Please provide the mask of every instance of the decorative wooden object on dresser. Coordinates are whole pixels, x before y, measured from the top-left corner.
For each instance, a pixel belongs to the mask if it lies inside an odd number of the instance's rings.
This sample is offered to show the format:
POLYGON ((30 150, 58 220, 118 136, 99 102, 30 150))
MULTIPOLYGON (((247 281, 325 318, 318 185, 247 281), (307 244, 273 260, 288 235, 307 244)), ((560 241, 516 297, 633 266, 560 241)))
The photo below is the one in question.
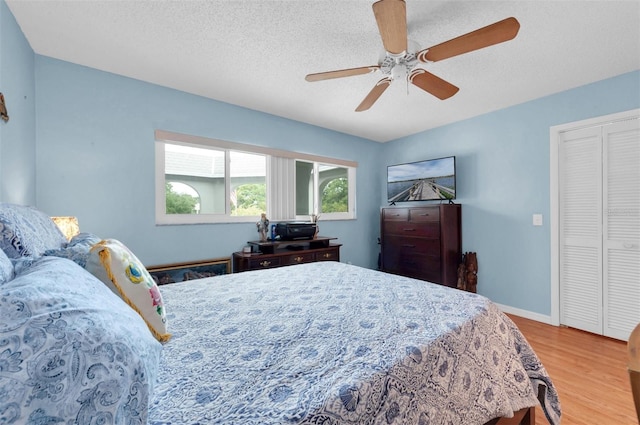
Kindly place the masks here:
POLYGON ((286 241, 252 241, 248 242, 254 252, 250 253, 237 252, 233 253, 233 269, 234 273, 244 271, 278 267, 290 265, 320 261, 340 261, 340 251, 341 244, 330 243, 337 238, 330 237, 322 237, 320 236, 313 239, 286 241))
POLYGON ((435 206, 405 207, 383 208, 381 214, 381 267, 383 271, 416 278, 453 287, 457 285, 457 269, 462 257, 461 236, 461 204, 440 204, 435 206))

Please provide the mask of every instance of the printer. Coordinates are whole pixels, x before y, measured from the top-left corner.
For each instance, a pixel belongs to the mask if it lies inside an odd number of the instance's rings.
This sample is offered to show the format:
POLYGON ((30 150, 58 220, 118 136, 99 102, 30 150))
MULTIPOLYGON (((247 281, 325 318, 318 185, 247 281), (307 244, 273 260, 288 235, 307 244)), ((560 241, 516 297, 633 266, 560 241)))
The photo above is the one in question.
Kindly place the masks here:
POLYGON ((311 222, 285 222, 276 224, 275 233, 276 239, 285 240, 313 239, 313 237, 316 231, 316 224, 311 222))

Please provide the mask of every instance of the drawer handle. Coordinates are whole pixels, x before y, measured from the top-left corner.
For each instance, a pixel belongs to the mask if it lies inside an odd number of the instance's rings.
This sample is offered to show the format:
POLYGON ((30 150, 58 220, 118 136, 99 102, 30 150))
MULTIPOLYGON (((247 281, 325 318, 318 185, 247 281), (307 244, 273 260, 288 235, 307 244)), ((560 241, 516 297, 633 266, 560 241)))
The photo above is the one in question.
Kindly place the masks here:
POLYGON ((405 244, 403 244, 403 247, 406 248, 415 248, 415 245, 405 244))
POLYGON ((331 258, 332 256, 332 254, 330 253, 324 253, 323 256, 325 259, 331 258))
POLYGON ((423 217, 429 216, 429 213, 421 213, 420 216, 425 216, 423 217))
POLYGON ((295 256, 294 260, 299 263, 300 262, 302 262, 304 258, 300 256, 296 257, 295 256))
POLYGON ((267 260, 260 262, 259 264, 264 267, 268 267, 271 263, 270 261, 265 261, 267 260))
POLYGON ((413 232, 417 229, 413 228, 404 228, 403 231, 408 232, 413 232))

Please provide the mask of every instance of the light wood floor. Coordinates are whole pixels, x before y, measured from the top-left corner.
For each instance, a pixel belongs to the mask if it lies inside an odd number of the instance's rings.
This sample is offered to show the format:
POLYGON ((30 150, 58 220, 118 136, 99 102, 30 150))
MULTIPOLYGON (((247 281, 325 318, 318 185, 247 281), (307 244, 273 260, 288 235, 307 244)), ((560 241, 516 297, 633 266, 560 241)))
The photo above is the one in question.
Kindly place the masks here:
MULTIPOLYGON (((632 397, 627 369, 627 348, 625 342, 596 335, 570 328, 553 326, 515 316, 509 315, 526 337, 548 372, 558 392, 562 408, 562 425, 638 425, 632 397)), ((536 411, 536 425, 548 424, 540 407, 536 411)))

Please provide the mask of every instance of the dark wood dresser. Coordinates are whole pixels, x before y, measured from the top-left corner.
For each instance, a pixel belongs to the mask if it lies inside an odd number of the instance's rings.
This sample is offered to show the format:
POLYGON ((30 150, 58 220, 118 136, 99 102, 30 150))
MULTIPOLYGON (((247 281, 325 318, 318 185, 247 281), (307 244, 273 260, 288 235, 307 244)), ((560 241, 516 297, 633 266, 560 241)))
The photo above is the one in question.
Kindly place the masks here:
POLYGON ((316 238, 307 240, 283 241, 268 241, 264 242, 256 241, 247 242, 255 252, 249 253, 237 252, 233 253, 233 271, 234 273, 267 268, 271 268, 310 262, 323 261, 340 261, 340 250, 341 244, 332 243, 336 238, 320 236, 316 238))
POLYGON ((395 207, 383 208, 381 212, 381 267, 383 271, 420 279, 453 287, 457 285, 457 270, 462 258, 461 229, 461 204, 440 204, 433 206, 405 207, 395 207))

